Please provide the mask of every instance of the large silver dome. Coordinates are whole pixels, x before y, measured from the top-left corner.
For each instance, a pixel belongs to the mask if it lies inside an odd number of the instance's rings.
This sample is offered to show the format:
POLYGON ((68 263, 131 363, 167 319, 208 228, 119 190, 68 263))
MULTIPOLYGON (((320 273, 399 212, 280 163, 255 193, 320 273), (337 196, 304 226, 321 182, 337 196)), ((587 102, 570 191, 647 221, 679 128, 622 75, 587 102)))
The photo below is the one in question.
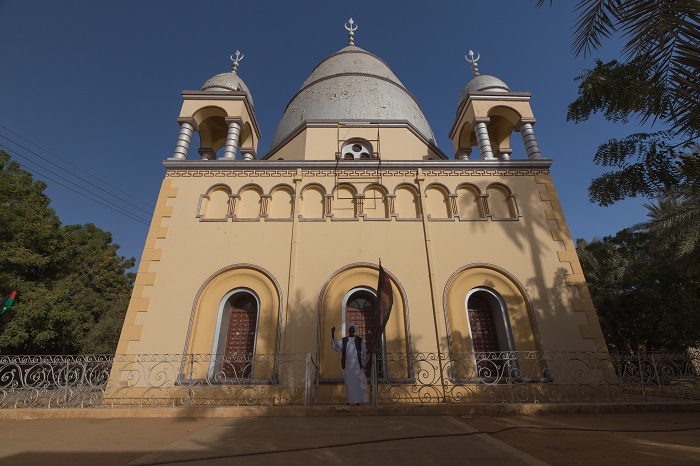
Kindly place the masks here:
POLYGON ((286 108, 271 144, 273 149, 294 131, 302 122, 310 120, 350 121, 408 121, 422 135, 429 141, 434 142, 434 135, 417 102, 383 61, 369 52, 355 46, 347 46, 324 60, 316 67, 286 108))
POLYGON ((465 100, 470 92, 510 92, 510 90, 506 84, 501 80, 493 76, 487 75, 480 75, 473 78, 463 89, 460 94, 458 106, 465 100))
POLYGON ((242 91, 246 92, 250 101, 251 105, 253 105, 253 101, 251 93, 241 78, 233 71, 218 74, 205 82, 201 89, 204 91, 242 91))

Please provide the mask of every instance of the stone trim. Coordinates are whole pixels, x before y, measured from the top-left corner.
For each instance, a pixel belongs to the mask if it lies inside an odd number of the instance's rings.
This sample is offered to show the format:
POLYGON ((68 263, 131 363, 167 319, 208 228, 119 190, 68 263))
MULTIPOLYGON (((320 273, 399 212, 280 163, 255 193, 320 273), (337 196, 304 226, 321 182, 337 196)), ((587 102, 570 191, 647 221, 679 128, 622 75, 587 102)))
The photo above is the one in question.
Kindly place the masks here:
POLYGON ((594 306, 572 238, 551 176, 547 175, 535 176, 535 182, 545 188, 539 192, 545 216, 552 226, 551 233, 553 241, 563 243, 564 249, 556 252, 561 263, 569 266, 571 272, 565 276, 566 285, 575 297, 570 300, 570 304, 574 312, 584 314, 586 323, 579 325, 581 335, 584 340, 592 340, 596 351, 607 352, 607 348, 594 306))
MULTIPOLYGON (((249 178, 253 177, 268 178, 290 178, 296 174, 296 170, 291 168, 286 170, 278 169, 242 169, 238 170, 226 169, 210 169, 167 170, 165 178, 234 178, 238 177, 249 178)), ((460 169, 446 168, 444 169, 427 169, 422 172, 427 177, 452 176, 459 177, 482 176, 549 176, 549 169, 460 169)), ((376 177, 376 168, 363 170, 357 169, 350 170, 342 169, 337 170, 329 169, 302 169, 302 176, 307 177, 317 176, 334 177, 341 172, 343 176, 362 177, 376 177)), ((383 176, 415 176, 417 169, 395 169, 382 166, 383 176)), ((219 165, 219 161, 212 161, 208 163, 219 165)))
POLYGON ((154 286, 157 276, 156 272, 151 272, 151 265, 161 260, 163 249, 157 246, 158 240, 165 239, 168 233, 168 228, 163 225, 163 219, 172 217, 173 207, 167 205, 169 200, 177 197, 177 188, 173 188, 171 179, 167 178, 163 181, 139 266, 132 293, 116 352, 118 354, 127 354, 131 352, 129 347, 132 342, 140 341, 144 325, 136 324, 140 319, 138 314, 148 312, 150 307, 150 293, 146 293, 146 288, 154 286))

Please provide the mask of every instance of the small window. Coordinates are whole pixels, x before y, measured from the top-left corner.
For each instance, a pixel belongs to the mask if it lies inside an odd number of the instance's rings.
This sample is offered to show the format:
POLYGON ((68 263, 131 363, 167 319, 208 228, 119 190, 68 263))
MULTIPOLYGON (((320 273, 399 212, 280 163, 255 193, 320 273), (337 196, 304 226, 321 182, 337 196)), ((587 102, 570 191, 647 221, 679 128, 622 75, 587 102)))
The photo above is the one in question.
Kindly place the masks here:
POLYGON ((341 151, 341 157, 346 160, 352 160, 369 159, 373 158, 373 152, 371 144, 369 142, 362 140, 355 140, 353 141, 349 141, 344 144, 341 151))

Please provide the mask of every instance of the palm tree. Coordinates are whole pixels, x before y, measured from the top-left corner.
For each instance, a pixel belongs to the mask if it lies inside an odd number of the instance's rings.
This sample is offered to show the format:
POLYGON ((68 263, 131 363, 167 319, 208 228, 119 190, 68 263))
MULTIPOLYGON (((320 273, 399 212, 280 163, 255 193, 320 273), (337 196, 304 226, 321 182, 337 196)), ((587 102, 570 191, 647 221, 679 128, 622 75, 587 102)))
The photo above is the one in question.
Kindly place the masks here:
MULTIPOLYGON (((672 194, 667 191, 688 181, 679 170, 685 158, 699 158, 696 141, 700 135, 700 21, 700 0, 578 0, 575 10, 579 13, 574 33, 573 53, 587 55, 602 47, 604 39, 619 36, 624 40, 623 61, 613 60, 608 63, 597 61, 596 66, 579 77, 579 97, 568 106, 567 121, 583 122, 596 113, 602 113, 608 121, 625 122, 634 115, 643 122, 660 123, 665 127, 662 131, 635 134, 619 139, 613 139, 599 146, 593 161, 612 170, 593 180, 589 188, 589 199, 601 205, 609 205, 628 197, 643 196, 651 199, 665 194, 685 205, 688 192, 683 191, 672 194)), ((542 6, 547 0, 537 0, 537 6, 542 6)), ((663 208, 672 206, 667 199, 663 208)))
POLYGON ((661 246, 672 246, 677 259, 687 259, 700 258, 700 145, 695 144, 691 147, 693 154, 682 159, 678 166, 678 171, 681 175, 681 182, 662 191, 655 203, 645 204, 649 220, 636 226, 637 230, 647 231, 653 234, 661 246))
MULTIPOLYGON (((642 65, 642 74, 645 78, 640 90, 648 97, 648 107, 639 111, 643 119, 660 118, 668 122, 676 133, 692 138, 696 137, 700 128, 700 109, 698 105, 700 94, 700 3, 696 0, 579 0, 574 9, 579 13, 574 34, 573 53, 587 55, 601 47, 603 40, 619 33, 626 42, 623 52, 624 58, 630 63, 635 62, 642 65)), ((542 6, 547 0, 538 0, 537 7, 542 6)), ((555 0, 549 0, 550 6, 555 0)))
POLYGON ((682 185, 672 189, 654 204, 644 204, 648 211, 649 220, 639 225, 638 228, 655 233, 661 244, 673 246, 677 257, 681 258, 694 254, 700 254, 700 191, 689 185, 682 185))

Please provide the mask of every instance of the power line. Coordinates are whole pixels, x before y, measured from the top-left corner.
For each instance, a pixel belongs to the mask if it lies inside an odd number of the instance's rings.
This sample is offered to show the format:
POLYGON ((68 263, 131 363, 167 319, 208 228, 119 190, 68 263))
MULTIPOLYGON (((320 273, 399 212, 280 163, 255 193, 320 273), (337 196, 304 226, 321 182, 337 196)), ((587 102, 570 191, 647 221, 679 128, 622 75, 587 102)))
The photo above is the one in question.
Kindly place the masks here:
MULTIPOLYGON (((62 167, 42 156, 11 139, 1 134, 0 137, 23 149, 31 154, 69 174, 95 188, 102 190, 102 187, 97 185, 66 170, 62 167)), ((117 196, 113 196, 121 201, 149 215, 152 213, 143 209, 117 196)), ((42 166, 42 168, 60 177, 66 181, 70 182, 70 181, 42 166)), ((89 190, 81 187, 81 189, 89 192, 89 190)), ((101 197, 96 194, 90 193, 98 197, 101 197)))
MULTIPOLYGON (((146 225, 150 225, 150 222, 140 217, 136 214, 125 209, 81 187, 78 187, 89 194, 86 194, 58 181, 43 173, 39 173, 23 164, 17 162, 22 167, 34 175, 42 177, 88 199, 120 214, 146 225), (94 196, 106 202, 103 202, 90 196, 94 196)), ((16 156, 36 164, 36 162, 32 161, 18 152, 0 144, 1 147, 8 151, 11 155, 16 156)), ((69 183, 70 181, 46 168, 40 166, 42 170, 45 170, 54 175, 69 183)))
MULTIPOLYGON (((155 206, 137 197, 132 195, 125 191, 111 184, 88 172, 67 160, 51 152, 3 125, 0 123, 0 127, 52 156, 75 168, 81 172, 106 185, 122 193, 129 197, 138 201, 149 208, 154 209, 155 206)), ((76 175, 72 174, 77 178, 82 179, 76 175)), ((49 159, 48 162, 54 164, 49 159)), ((85 180, 88 184, 93 184, 85 180)), ((151 212, 146 212, 150 215, 151 212)), ((14 140, 13 143, 17 144, 14 140)))

